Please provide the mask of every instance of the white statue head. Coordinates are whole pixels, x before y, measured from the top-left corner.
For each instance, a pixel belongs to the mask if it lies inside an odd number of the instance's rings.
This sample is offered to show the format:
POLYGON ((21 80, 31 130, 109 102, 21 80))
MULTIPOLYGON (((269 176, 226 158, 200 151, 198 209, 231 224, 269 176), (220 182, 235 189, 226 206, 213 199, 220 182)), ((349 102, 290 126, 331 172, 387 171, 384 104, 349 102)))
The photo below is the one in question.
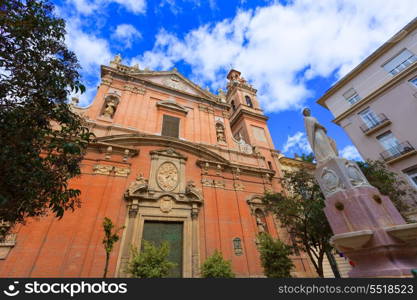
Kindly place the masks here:
POLYGON ((306 117, 311 115, 311 110, 309 108, 305 108, 302 113, 305 117, 306 115, 306 117))

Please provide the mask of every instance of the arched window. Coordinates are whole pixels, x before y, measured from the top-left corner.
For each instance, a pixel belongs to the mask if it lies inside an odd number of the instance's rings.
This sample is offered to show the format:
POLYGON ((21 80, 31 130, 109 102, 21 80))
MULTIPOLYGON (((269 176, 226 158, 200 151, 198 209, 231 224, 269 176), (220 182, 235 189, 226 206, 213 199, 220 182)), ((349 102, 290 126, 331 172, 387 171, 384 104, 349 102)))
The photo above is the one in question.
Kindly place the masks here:
POLYGON ((235 111, 236 109, 235 102, 233 101, 231 101, 232 110, 235 111))
POLYGON ((246 103, 249 107, 253 108, 253 106, 252 101, 250 97, 246 95, 245 97, 246 103))

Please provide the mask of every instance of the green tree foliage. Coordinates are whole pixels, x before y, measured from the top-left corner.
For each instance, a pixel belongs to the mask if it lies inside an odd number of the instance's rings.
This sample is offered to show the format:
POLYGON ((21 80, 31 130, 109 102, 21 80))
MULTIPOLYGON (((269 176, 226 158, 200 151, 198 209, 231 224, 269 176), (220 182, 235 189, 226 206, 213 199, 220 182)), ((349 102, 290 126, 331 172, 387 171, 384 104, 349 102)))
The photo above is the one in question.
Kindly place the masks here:
POLYGON ((405 180, 401 178, 395 173, 389 170, 384 162, 379 160, 374 161, 372 160, 368 160, 364 162, 356 162, 372 186, 377 187, 381 194, 388 196, 402 215, 405 216, 409 208, 409 204, 413 203, 417 204, 417 192, 405 180))
POLYGON ((231 262, 224 259, 221 253, 216 249, 213 254, 206 259, 201 268, 201 276, 204 278, 234 278, 235 276, 231 268, 231 262))
POLYGON ((259 245, 258 245, 260 253, 261 259, 261 263, 264 270, 264 274, 269 278, 286 278, 291 277, 291 271, 294 266, 289 256, 292 252, 292 247, 287 245, 278 239, 273 239, 269 234, 263 233, 258 236, 259 245))
POLYGON ((330 252, 332 248, 329 242, 332 232, 329 224, 323 210, 325 205, 324 201, 324 197, 313 175, 305 169, 302 168, 292 172, 284 171, 283 177, 281 181, 283 188, 285 192, 265 195, 263 201, 269 211, 276 215, 283 227, 286 227, 295 239, 295 243, 294 247, 306 252, 310 258, 319 276, 323 278, 323 259, 325 254, 330 252))
POLYGON ((308 154, 302 153, 300 157, 302 161, 313 163, 315 159, 314 154, 312 153, 308 154))
POLYGON ((80 174, 80 162, 92 135, 84 124, 82 118, 72 112, 66 102, 70 93, 86 90, 80 82, 79 67, 75 54, 68 50, 64 42, 65 22, 53 15, 53 5, 47 1, 35 0, 2 0, 0 4, 0 168, 0 219, 11 224, 23 223, 25 218, 43 215, 50 210, 60 219, 66 210, 72 210, 80 204, 79 200, 80 190, 69 188, 68 180, 80 174))
POLYGON ((114 225, 111 219, 105 217, 102 226, 103 226, 104 234, 103 243, 105 250, 106 254, 106 258, 104 271, 103 278, 106 278, 107 276, 108 267, 110 255, 113 249, 115 243, 119 240, 119 236, 118 234, 123 228, 124 230, 124 226, 116 230, 113 230, 115 226, 114 225))
POLYGON ((132 247, 131 252, 132 258, 127 267, 127 271, 132 277, 141 278, 162 278, 168 276, 170 270, 176 266, 176 264, 167 260, 169 253, 169 246, 168 242, 163 242, 159 247, 150 242, 143 240, 143 250, 139 251, 137 247, 132 247))

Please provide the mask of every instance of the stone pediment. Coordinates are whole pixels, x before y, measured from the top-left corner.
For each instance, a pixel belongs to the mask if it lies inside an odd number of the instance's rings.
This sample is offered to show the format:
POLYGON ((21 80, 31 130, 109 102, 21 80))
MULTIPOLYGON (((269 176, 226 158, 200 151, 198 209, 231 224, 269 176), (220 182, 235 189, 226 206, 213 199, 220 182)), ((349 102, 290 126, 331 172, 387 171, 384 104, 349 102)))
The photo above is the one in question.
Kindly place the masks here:
POLYGON ((187 157, 176 151, 172 148, 166 148, 168 149, 154 150, 150 152, 151 156, 162 156, 179 159, 182 160, 187 160, 187 157))
POLYGON ((176 90, 190 94, 194 96, 212 99, 215 97, 210 92, 203 89, 175 71, 170 71, 168 72, 152 72, 146 73, 142 72, 134 76, 137 78, 160 85, 164 86, 171 89, 176 90))
POLYGON ((163 101, 159 101, 156 105, 159 107, 172 110, 178 111, 182 113, 187 114, 188 112, 186 108, 173 100, 161 100, 163 101))

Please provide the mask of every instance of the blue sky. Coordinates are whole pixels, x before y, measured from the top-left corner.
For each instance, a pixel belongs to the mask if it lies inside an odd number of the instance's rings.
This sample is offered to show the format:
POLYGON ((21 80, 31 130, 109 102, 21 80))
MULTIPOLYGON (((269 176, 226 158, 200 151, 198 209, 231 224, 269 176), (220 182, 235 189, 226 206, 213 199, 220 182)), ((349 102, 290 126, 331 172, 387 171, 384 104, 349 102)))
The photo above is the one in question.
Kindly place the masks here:
POLYGON ((121 54, 124 64, 131 65, 138 63, 141 69, 147 67, 154 70, 168 70, 176 67, 181 73, 204 88, 208 87, 212 92, 225 87, 227 71, 232 67, 241 71, 243 76, 258 89, 258 97, 265 112, 270 118, 268 124, 276 147, 290 157, 295 153, 310 152, 305 136, 301 109, 307 105, 323 125, 328 128, 328 134, 334 138, 342 155, 350 159, 359 159, 356 149, 341 128, 331 122, 333 117, 329 111, 316 104, 316 100, 334 83, 417 15, 415 0, 303 0, 281 1, 251 0, 167 0, 156 1, 146 0, 53 0, 56 6, 56 13, 67 21, 67 45, 78 55, 87 92, 81 96, 81 105, 88 105, 93 99, 99 80, 99 65, 108 64, 117 52, 121 54))

